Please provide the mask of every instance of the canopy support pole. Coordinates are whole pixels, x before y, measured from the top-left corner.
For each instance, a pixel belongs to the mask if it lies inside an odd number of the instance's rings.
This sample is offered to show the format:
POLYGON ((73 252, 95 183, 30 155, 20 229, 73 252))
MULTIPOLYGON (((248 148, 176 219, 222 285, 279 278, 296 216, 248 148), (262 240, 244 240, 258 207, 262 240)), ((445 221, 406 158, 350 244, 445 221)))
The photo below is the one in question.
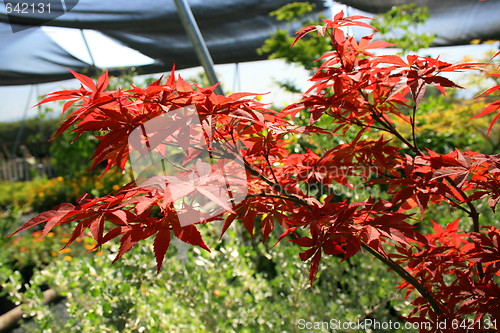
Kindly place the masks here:
MULTIPOLYGON (((190 8, 186 0, 174 0, 178 13, 180 19, 190 39, 196 53, 196 54, 204 69, 211 85, 218 83, 219 81, 214 70, 214 64, 205 42, 190 8)), ((225 95, 220 84, 215 90, 216 93, 220 95, 225 95)))
POLYGON ((32 103, 32 99, 34 90, 34 85, 30 86, 29 94, 27 99, 25 108, 22 120, 21 121, 20 126, 18 130, 14 144, 12 148, 11 158, 13 159, 17 157, 17 151, 20 144, 24 129, 27 117, 27 114, 30 108, 30 104, 32 103))
POLYGON ((90 58, 91 62, 92 70, 96 72, 95 74, 98 74, 96 63, 92 53, 83 29, 80 29, 81 35, 88 54, 90 58))
POLYGON ((239 63, 237 61, 235 64, 235 69, 233 83, 233 91, 237 92, 241 91, 241 83, 239 67, 239 63))

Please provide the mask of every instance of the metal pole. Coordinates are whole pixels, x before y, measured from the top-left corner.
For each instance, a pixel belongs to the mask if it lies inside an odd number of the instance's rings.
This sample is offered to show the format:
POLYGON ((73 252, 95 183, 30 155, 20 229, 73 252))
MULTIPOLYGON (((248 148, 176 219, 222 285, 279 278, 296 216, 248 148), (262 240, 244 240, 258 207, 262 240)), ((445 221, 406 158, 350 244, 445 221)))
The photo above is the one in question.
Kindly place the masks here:
POLYGON ((87 40, 83 29, 80 29, 81 35, 85 46, 91 61, 92 69, 93 70, 97 73, 94 74, 98 74, 97 71, 97 67, 94 58, 87 40))
POLYGON ((17 157, 17 151, 18 147, 20 144, 25 125, 27 116, 27 114, 30 108, 30 104, 32 103, 32 98, 34 90, 34 85, 30 85, 30 89, 23 116, 16 137, 15 142, 12 148, 11 158, 13 159, 17 157))
MULTIPOLYGON (((174 0, 181 21, 191 41, 197 56, 203 67, 208 77, 210 84, 214 85, 219 82, 219 81, 214 70, 214 64, 205 42, 190 8, 186 0, 174 0)), ((220 85, 215 90, 216 94, 224 95, 223 91, 220 85)))
POLYGON ((239 63, 237 61, 235 64, 235 69, 233 83, 233 91, 237 92, 241 91, 241 84, 239 67, 239 63))

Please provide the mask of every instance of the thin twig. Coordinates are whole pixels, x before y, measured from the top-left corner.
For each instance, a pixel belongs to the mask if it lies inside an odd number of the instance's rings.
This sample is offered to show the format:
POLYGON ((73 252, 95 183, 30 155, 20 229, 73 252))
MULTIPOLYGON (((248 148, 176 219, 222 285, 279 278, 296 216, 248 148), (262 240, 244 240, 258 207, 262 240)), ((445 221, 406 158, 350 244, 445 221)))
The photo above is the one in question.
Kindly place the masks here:
POLYGON ((402 267, 391 259, 385 256, 374 249, 362 241, 362 247, 393 270, 401 277, 406 281, 412 285, 428 302, 438 316, 442 315, 440 304, 438 302, 433 296, 430 291, 417 280, 407 271, 402 267))
POLYGON ((412 131, 412 135, 413 145, 420 151, 418 148, 418 146, 416 140, 416 135, 415 131, 416 123, 416 113, 417 105, 415 104, 413 108, 411 123, 412 131))

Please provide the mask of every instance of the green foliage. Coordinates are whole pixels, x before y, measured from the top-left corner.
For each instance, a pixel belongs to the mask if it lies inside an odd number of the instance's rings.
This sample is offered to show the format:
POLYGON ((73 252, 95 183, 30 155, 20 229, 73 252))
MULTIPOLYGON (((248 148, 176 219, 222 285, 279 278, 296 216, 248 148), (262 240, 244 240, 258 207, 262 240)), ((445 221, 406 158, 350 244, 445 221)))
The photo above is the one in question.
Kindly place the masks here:
POLYGON ((488 105, 482 101, 451 101, 446 96, 429 97, 419 108, 419 114, 417 120, 420 126, 420 130, 417 137, 417 143, 422 147, 427 147, 435 151, 443 153, 458 148, 462 149, 466 148, 476 151, 481 151, 487 154, 492 154, 498 151, 500 144, 500 131, 496 127, 486 139, 486 132, 492 117, 486 117, 471 119, 488 105))
POLYGON ((98 133, 87 133, 83 135, 77 140, 75 140, 77 134, 73 132, 66 132, 55 140, 50 147, 50 152, 52 159, 52 164, 54 167, 57 174, 66 177, 73 177, 84 174, 90 165, 89 161, 95 151, 98 142, 95 136, 98 133))
MULTIPOLYGON (((31 119, 27 119, 24 124, 23 134, 20 141, 20 145, 26 145, 31 154, 37 157, 47 156, 48 148, 46 143, 50 137, 57 129, 57 119, 45 119, 33 118, 31 119)), ((16 138, 21 125, 21 121, 14 122, 10 122, 0 123, 0 158, 2 154, 5 157, 10 155, 16 138)))
MULTIPOLYGON (((288 30, 282 29, 278 29, 272 37, 265 41, 264 45, 257 50, 258 54, 269 54, 269 59, 283 59, 288 63, 297 63, 309 70, 312 70, 312 67, 318 65, 313 62, 324 53, 328 51, 331 47, 328 41, 324 38, 320 38, 313 36, 309 36, 303 39, 302 43, 297 44, 293 48, 289 48, 295 38, 291 36, 288 30)), ((290 22, 294 20, 303 20, 303 26, 309 25, 321 24, 320 17, 314 20, 304 19, 305 15, 310 13, 315 8, 313 4, 306 2, 294 2, 283 7, 271 13, 271 14, 281 21, 290 22)))
POLYGON ((296 19, 300 18, 313 11, 314 7, 314 4, 307 2, 294 2, 286 5, 275 11, 271 12, 271 16, 275 16, 277 20, 287 22, 291 22, 296 19))
MULTIPOLYGON (((73 256, 85 256, 93 246, 90 238, 79 238, 75 244, 69 248, 62 249, 69 239, 71 235, 71 231, 68 227, 64 226, 61 230, 50 232, 47 237, 41 239, 41 230, 31 233, 27 233, 11 238, 2 237, 0 241, 2 256, 9 259, 5 263, 14 269, 19 270, 31 269, 35 268, 39 269, 43 268, 55 260, 71 261, 73 256)), ((0 218, 0 226, 8 226, 9 219, 5 218, 0 218)), ((13 231, 11 227, 9 233, 13 231)))
POLYGON ((36 196, 29 192, 29 188, 41 180, 36 180, 32 182, 10 182, 4 181, 0 182, 0 210, 6 210, 10 207, 16 207, 21 208, 32 203, 36 196))
POLYGON ((379 30, 379 38, 395 44, 403 51, 401 53, 416 52, 422 49, 430 47, 436 36, 433 34, 418 34, 418 28, 427 21, 430 15, 427 7, 418 7, 414 4, 407 4, 399 6, 395 6, 388 12, 378 15, 372 25, 379 30), (398 37, 394 36, 398 33, 398 37))
MULTIPOLYGON (((318 283, 310 287, 307 280, 307 264, 294 259, 301 250, 287 244, 271 248, 263 243, 253 246, 241 244, 234 231, 220 242, 208 245, 219 248, 211 254, 176 242, 177 251, 169 252, 162 271, 155 274, 152 244, 139 244, 121 260, 112 265, 109 258, 118 251, 117 246, 99 256, 76 256, 70 259, 60 256, 45 268, 33 276, 25 291, 21 291, 23 283, 21 276, 13 270, 0 271, 0 280, 15 302, 23 303, 26 311, 35 317, 36 326, 23 324, 24 332, 94 332, 98 331, 125 332, 259 332, 298 331, 298 320, 317 321, 329 321, 333 319, 354 321, 372 317, 380 321, 399 320, 393 313, 407 310, 393 307, 393 303, 405 304, 391 287, 398 281, 396 276, 384 274, 386 269, 381 263, 367 260, 361 254, 349 260, 347 265, 339 265, 340 259, 327 261, 320 273, 318 283), (49 285, 66 297, 68 319, 54 311, 51 306, 42 304, 40 286, 49 285)), ((214 227, 205 232, 216 232, 214 227)))
POLYGON ((26 212, 34 211, 39 212, 50 209, 63 202, 76 202, 76 199, 85 193, 89 193, 95 196, 102 196, 110 193, 118 188, 118 184, 122 184, 126 181, 127 177, 116 171, 111 171, 103 176, 99 175, 84 174, 72 177, 65 178, 60 176, 52 179, 40 178, 27 182, 0 182, 0 210, 17 209, 26 212))

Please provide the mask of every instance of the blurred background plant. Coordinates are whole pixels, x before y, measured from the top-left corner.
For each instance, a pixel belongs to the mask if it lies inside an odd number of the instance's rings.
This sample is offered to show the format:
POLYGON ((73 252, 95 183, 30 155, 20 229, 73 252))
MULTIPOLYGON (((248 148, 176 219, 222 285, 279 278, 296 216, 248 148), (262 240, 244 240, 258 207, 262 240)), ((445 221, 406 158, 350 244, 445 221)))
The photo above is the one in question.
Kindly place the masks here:
POLYGON ((55 206, 63 202, 70 202, 75 203, 77 198, 86 193, 92 194, 94 196, 100 196, 111 193, 119 188, 119 184, 125 182, 128 176, 115 171, 111 171, 103 175, 93 174, 83 174, 65 178, 61 176, 52 179, 42 178, 35 179, 29 182, 0 182, 0 209, 5 211, 9 209, 21 209, 24 213, 39 212, 52 209, 55 206))
POLYGON ((403 54, 414 52, 427 48, 431 46, 436 36, 431 34, 420 33, 419 29, 430 17, 429 11, 427 7, 417 7, 415 4, 411 3, 393 7, 387 12, 377 15, 375 20, 371 23, 378 31, 377 37, 388 42, 396 44, 403 54))
MULTIPOLYGON (((397 278, 383 273, 387 269, 375 261, 365 260, 362 256, 350 259, 349 264, 339 265, 340 259, 330 261, 323 267, 317 284, 310 287, 307 280, 307 264, 294 260, 300 250, 290 244, 273 247, 260 243, 250 245, 242 244, 238 237, 238 231, 233 227, 220 243, 214 236, 210 245, 214 250, 210 253, 176 242, 176 250, 169 252, 162 271, 156 275, 151 243, 140 245, 115 264, 109 265, 118 249, 117 245, 105 250, 100 255, 83 255, 61 254, 33 275, 29 284, 21 291, 23 284, 22 277, 13 270, 0 269, 0 280, 12 301, 21 304, 34 320, 22 323, 23 332, 93 332, 100 331, 123 332, 181 331, 202 332, 296 332, 299 318, 309 321, 355 320, 375 317, 380 320, 402 321, 397 314, 405 309, 393 308, 393 303, 404 304, 394 289, 388 294, 381 292, 381 287, 389 290, 397 278), (41 304, 43 286, 53 286, 64 298, 65 307, 57 310, 54 306, 41 304)), ((217 228, 207 223, 204 233, 217 233, 217 228)), ((88 245, 84 239, 80 244, 88 245)))

